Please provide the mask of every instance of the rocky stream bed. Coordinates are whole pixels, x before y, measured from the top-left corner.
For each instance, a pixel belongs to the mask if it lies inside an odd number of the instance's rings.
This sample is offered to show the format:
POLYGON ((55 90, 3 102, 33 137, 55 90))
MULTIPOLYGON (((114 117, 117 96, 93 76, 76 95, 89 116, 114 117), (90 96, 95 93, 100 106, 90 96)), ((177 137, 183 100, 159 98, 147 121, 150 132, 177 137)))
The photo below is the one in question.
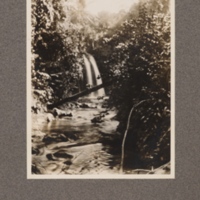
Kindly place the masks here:
MULTIPOLYGON (((37 113, 39 114, 32 113, 32 174, 55 175, 63 174, 74 175, 120 174, 121 148, 122 139, 119 133, 115 132, 119 122, 115 118, 116 112, 113 110, 107 110, 98 105, 88 105, 82 102, 81 106, 71 108, 53 109, 51 113, 37 113)), ((123 170, 125 174, 170 174, 170 163, 168 163, 154 170, 144 169, 123 170)))
POLYGON ((120 160, 120 142, 121 142, 119 134, 116 133, 116 128, 119 122, 113 119, 116 113, 113 111, 106 112, 105 109, 100 108, 77 108, 70 111, 71 115, 62 117, 53 117, 53 115, 45 113, 36 114, 32 114, 32 120, 33 124, 32 129, 32 174, 71 174, 75 175, 86 174, 105 174, 118 173, 120 160), (90 121, 98 118, 100 112, 105 112, 102 120, 101 123, 97 123, 90 121))

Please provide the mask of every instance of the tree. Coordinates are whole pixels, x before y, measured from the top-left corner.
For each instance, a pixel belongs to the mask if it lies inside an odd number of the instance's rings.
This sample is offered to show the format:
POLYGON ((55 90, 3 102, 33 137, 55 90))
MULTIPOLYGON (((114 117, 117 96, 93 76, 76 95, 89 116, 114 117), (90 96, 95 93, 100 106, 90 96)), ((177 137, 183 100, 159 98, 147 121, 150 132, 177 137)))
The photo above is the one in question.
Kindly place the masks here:
POLYGON ((53 0, 49 1, 43 0, 33 0, 32 3, 32 79, 33 95, 36 95, 39 102, 45 105, 48 103, 52 103, 72 94, 74 89, 77 88, 80 75, 80 69, 83 62, 82 53, 84 50, 82 43, 82 39, 80 34, 81 24, 79 21, 73 22, 73 14, 76 10, 76 4, 71 4, 70 2, 66 2, 62 0, 57 1, 53 0))
POLYGON ((134 15, 131 13, 125 18, 123 24, 119 27, 113 27, 113 34, 108 34, 101 40, 102 44, 99 49, 93 51, 99 53, 100 51, 99 60, 103 69, 105 79, 114 79, 116 80, 110 89, 110 105, 115 107, 119 110, 118 117, 120 123, 118 130, 123 134, 126 128, 129 112, 134 105, 141 101, 148 100, 133 111, 129 131, 128 129, 127 151, 135 152, 133 156, 134 163, 144 164, 144 166, 156 166, 169 161, 170 157, 170 23, 169 2, 164 0, 157 1, 152 0, 138 3, 138 13, 134 15))

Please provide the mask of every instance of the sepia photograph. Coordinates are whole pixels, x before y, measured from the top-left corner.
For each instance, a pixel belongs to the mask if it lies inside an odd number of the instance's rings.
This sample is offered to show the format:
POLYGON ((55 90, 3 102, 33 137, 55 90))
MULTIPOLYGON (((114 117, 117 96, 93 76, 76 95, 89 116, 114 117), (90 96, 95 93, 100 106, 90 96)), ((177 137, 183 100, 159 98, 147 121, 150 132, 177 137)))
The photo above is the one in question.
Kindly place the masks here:
POLYGON ((171 179, 175 178, 175 61, 175 46, 174 37, 175 33, 174 0, 27 0, 27 179, 171 179))

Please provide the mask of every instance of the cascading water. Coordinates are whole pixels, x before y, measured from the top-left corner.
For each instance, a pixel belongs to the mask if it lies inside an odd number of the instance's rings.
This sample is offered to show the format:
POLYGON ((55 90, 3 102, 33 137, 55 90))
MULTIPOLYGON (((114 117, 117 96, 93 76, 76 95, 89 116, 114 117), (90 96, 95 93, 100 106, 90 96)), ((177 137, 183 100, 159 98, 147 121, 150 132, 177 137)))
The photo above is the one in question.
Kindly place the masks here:
MULTIPOLYGON (((83 55, 84 62, 85 66, 85 75, 86 85, 89 87, 94 87, 94 86, 102 84, 102 80, 101 79, 99 70, 95 60, 93 56, 89 54, 85 55, 83 55)), ((93 98, 101 96, 105 96, 105 92, 104 88, 102 88, 88 95, 88 97, 93 98)))

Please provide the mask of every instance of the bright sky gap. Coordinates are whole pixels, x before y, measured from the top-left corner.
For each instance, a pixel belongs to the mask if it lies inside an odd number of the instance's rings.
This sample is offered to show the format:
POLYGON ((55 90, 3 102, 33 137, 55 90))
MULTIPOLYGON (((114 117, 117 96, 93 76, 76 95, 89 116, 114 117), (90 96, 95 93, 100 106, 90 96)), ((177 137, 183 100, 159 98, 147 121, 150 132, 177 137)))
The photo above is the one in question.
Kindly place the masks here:
POLYGON ((85 9, 92 14, 98 14, 99 12, 103 12, 103 11, 111 13, 116 13, 122 10, 128 11, 133 4, 138 2, 138 0, 86 0, 86 5, 85 9))

